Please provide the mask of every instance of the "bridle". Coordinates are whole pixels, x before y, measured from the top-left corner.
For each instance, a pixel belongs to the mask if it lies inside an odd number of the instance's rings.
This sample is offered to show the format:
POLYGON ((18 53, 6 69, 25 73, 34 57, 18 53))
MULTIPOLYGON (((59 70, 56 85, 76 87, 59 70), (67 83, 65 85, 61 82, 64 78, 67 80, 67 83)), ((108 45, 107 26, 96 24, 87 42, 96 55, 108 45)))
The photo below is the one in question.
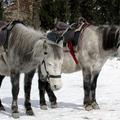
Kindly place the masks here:
MULTIPOLYGON (((53 75, 49 74, 48 70, 47 69, 45 59, 43 59, 42 64, 41 63, 39 70, 40 68, 40 71, 39 71, 41 75, 41 80, 44 81, 50 82, 50 78, 61 78, 61 75, 53 75), (43 64, 46 74, 46 76, 43 75, 41 69, 41 67, 43 64)), ((46 55, 48 53, 45 52, 44 54, 46 55)))

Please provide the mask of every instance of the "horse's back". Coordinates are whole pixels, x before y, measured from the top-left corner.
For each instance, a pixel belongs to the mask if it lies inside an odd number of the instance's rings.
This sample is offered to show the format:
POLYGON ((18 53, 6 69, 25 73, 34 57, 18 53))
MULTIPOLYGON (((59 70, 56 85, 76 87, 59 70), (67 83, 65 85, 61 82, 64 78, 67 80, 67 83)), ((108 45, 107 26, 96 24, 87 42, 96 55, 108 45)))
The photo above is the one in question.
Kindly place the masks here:
POLYGON ((30 27, 24 26, 24 25, 20 23, 21 24, 16 24, 12 29, 10 33, 10 35, 8 45, 8 55, 9 67, 16 70, 21 72, 24 73, 28 72, 33 69, 35 69, 38 65, 41 60, 42 62, 43 56, 41 52, 37 53, 42 55, 41 56, 38 61, 37 57, 36 59, 34 59, 34 55, 35 51, 42 50, 43 48, 43 40, 41 39, 45 39, 44 36, 45 35, 41 32, 37 31, 30 27), (38 45, 39 47, 39 48, 37 47, 38 45))
POLYGON ((81 46, 80 50, 84 52, 87 52, 87 54, 91 54, 95 52, 95 51, 98 52, 99 52, 99 41, 100 43, 99 39, 99 35, 97 31, 97 27, 93 26, 89 26, 88 29, 87 27, 83 34, 83 36, 81 42, 81 46))
POLYGON ((83 34, 83 35, 80 45, 81 46, 79 52, 78 51, 79 55, 78 57, 79 63, 81 64, 81 68, 82 67, 90 68, 91 70, 92 67, 99 66, 100 50, 100 43, 101 45, 100 41, 101 42, 100 38, 99 34, 100 35, 97 30, 99 28, 97 27, 92 25, 87 28, 85 30, 83 34))

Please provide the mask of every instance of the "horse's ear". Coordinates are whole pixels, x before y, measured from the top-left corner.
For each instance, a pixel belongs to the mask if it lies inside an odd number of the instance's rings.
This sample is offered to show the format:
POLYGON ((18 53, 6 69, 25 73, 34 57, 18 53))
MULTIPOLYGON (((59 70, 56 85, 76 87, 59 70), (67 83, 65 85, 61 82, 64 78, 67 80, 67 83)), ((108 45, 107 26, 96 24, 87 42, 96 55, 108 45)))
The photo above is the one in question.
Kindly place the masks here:
POLYGON ((45 49, 46 50, 48 46, 47 47, 47 42, 45 40, 43 44, 43 49, 45 49))
POLYGON ((78 25, 79 24, 82 22, 84 22, 84 23, 88 21, 83 17, 79 17, 77 21, 78 25))
POLYGON ((48 54, 47 49, 48 49, 48 45, 46 41, 44 41, 43 45, 44 55, 47 55, 48 54))
POLYGON ((59 46, 63 48, 63 40, 60 40, 58 44, 59 46))
POLYGON ((58 21, 58 18, 55 18, 54 21, 54 25, 56 25, 58 21))
POLYGON ((57 27, 59 23, 59 22, 58 18, 55 18, 54 21, 54 29, 57 29, 57 27))

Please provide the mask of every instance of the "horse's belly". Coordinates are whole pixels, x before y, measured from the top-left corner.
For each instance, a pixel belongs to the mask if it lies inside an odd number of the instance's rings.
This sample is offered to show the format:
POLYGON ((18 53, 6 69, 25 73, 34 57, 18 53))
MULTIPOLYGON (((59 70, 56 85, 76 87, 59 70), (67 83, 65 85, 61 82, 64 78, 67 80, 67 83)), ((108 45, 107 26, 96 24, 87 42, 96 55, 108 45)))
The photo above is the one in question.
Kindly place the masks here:
POLYGON ((9 76, 9 69, 7 61, 6 54, 0 54, 0 74, 2 75, 9 76))
POLYGON ((37 62, 36 64, 34 63, 25 63, 27 64, 23 64, 21 67, 20 72, 23 73, 27 73, 31 71, 32 70, 36 69, 38 66, 37 62))

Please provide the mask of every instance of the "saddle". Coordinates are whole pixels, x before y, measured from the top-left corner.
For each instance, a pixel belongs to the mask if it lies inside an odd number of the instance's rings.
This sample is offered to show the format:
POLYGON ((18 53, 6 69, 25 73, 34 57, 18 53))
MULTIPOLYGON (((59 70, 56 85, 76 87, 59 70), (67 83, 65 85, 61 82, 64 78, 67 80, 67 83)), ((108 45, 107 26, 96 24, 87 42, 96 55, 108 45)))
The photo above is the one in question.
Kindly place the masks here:
POLYGON ((84 23, 78 24, 75 28, 75 29, 69 31, 64 35, 66 43, 67 42, 71 42, 74 47, 77 46, 81 46, 79 45, 81 40, 82 40, 82 36, 84 31, 90 24, 86 22, 82 22, 84 23))
POLYGON ((5 21, 0 21, 0 48, 1 46, 5 48, 3 49, 7 49, 8 45, 8 39, 10 32, 14 26, 18 23, 25 24, 21 21, 19 20, 15 20, 10 23, 4 22, 5 21))
POLYGON ((69 25, 66 24, 62 22, 58 22, 54 31, 50 33, 47 34, 47 38, 52 41, 56 42, 59 38, 58 37, 64 33, 64 31, 67 30, 66 32, 65 33, 63 36, 64 36, 64 42, 63 44, 65 48, 67 43, 67 46, 69 50, 69 51, 73 58, 76 64, 78 64, 78 60, 77 59, 75 53, 77 50, 75 50, 75 47, 78 46, 78 50, 79 50, 80 46, 79 38, 82 39, 82 35, 84 31, 90 24, 86 22, 82 22, 81 24, 75 24, 74 29, 69 29, 71 30, 67 29, 69 30, 66 29, 69 28, 69 25))
POLYGON ((57 41, 60 37, 56 32, 52 31, 47 33, 47 38, 51 41, 55 43, 57 42, 57 41))
MULTIPOLYGON (((77 44, 80 33, 80 29, 79 31, 77 27, 77 31, 76 29, 74 30, 68 30, 64 35, 65 40, 64 38, 65 43, 63 44, 65 44, 69 41, 71 41, 74 46, 78 45, 77 44)), ((54 31, 58 34, 60 35, 61 34, 69 27, 69 25, 63 22, 58 22, 56 25, 55 30, 54 31)))

